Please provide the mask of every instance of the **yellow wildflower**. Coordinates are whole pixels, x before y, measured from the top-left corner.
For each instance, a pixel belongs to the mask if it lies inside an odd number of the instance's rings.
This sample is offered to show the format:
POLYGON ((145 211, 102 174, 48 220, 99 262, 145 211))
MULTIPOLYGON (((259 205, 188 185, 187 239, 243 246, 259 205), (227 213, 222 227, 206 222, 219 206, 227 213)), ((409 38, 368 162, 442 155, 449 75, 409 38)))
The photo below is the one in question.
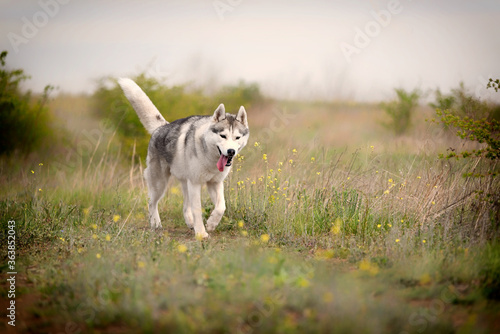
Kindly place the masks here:
POLYGON ((341 229, 342 221, 340 218, 337 218, 332 224, 332 226, 330 232, 335 235, 339 234, 341 229))
POLYGON ((268 263, 273 264, 277 263, 278 261, 278 259, 276 257, 272 256, 271 256, 267 259, 268 263))
POLYGON ((421 286, 422 285, 426 285, 430 283, 431 283, 432 280, 430 275, 428 273, 424 273, 420 278, 419 282, 421 286))
POLYGON ((96 256, 97 259, 100 259, 101 258, 101 254, 99 253, 97 253, 96 256))
POLYGON ((268 234, 264 234, 260 236, 260 238, 261 242, 266 243, 268 242, 270 238, 268 234))
POLYGON ((306 288, 310 286, 310 281, 305 278, 302 277, 297 280, 297 284, 299 287, 306 288))
POLYGON ((377 265, 373 264, 369 261, 368 260, 364 260, 360 262, 359 267, 360 270, 368 272, 369 274, 373 276, 376 275, 379 271, 379 269, 377 265))
POLYGON ((187 251, 187 247, 183 244, 181 244, 177 246, 177 249, 179 253, 185 253, 187 251))
POLYGON ((120 216, 118 215, 114 215, 113 217, 113 221, 116 222, 120 219, 120 216))
POLYGON ((323 302, 328 303, 329 303, 333 302, 334 298, 334 297, 333 293, 329 292, 328 292, 323 295, 323 302))

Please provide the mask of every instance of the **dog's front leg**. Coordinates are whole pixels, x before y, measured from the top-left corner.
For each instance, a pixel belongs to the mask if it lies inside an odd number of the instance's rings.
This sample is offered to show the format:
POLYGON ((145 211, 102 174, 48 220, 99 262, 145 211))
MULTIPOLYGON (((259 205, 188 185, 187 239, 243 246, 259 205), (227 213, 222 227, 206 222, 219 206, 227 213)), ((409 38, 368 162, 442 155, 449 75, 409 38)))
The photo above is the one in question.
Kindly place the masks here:
POLYGON ((188 180, 187 183, 190 210, 192 214, 193 220, 193 224, 195 235, 204 238, 210 237, 209 236, 205 229, 202 218, 201 205, 201 184, 194 183, 188 180))
POLYGON ((207 183, 207 188, 211 199, 214 205, 214 209, 211 214, 207 222, 207 230, 212 231, 216 228, 220 221, 224 213, 226 208, 225 204, 224 193, 223 182, 218 182, 212 183, 207 183))
POLYGON ((189 194, 188 181, 186 180, 181 181, 182 186, 182 190, 184 199, 183 204, 183 213, 185 220, 185 222, 189 228, 194 229, 194 222, 192 210, 190 202, 189 194))

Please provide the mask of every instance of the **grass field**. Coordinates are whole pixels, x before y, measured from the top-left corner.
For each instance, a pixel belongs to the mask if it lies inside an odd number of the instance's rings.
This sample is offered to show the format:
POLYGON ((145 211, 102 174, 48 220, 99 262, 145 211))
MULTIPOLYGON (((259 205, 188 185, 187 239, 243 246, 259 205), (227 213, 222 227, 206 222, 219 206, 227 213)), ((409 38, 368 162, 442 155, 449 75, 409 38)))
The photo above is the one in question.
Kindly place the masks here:
MULTIPOLYGON (((124 149, 114 127, 90 115, 88 97, 58 96, 50 106, 64 131, 64 140, 48 152, 0 159, 1 183, 0 211, 2 230, 2 276, 7 278, 7 221, 16 221, 16 328, 7 325, 8 281, 1 279, 1 331, 9 333, 463 333, 500 333, 500 258, 498 205, 481 200, 481 193, 499 193, 499 179, 489 176, 478 178, 462 176, 466 173, 498 168, 481 159, 455 161, 436 158, 451 147, 459 150, 467 146, 453 135, 426 119, 434 117, 433 111, 422 106, 417 112, 413 127, 407 135, 396 137, 379 125, 385 116, 378 106, 352 103, 301 103, 281 102, 248 111, 251 130, 250 140, 225 183, 227 211, 219 227, 208 240, 198 241, 182 220, 182 193, 174 181, 159 208, 164 228, 155 232, 148 228, 147 193, 142 177, 146 152, 124 149)), ((212 207, 205 189, 203 195, 206 219, 212 207)))

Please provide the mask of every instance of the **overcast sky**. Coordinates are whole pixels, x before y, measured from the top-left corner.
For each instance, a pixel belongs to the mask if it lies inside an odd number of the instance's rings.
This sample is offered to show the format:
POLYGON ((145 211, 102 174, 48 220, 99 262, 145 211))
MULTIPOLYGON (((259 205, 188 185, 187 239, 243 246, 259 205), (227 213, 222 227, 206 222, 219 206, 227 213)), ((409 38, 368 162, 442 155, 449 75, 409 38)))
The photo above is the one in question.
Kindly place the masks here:
POLYGON ((58 85, 63 92, 93 92, 96 78, 108 75, 129 76, 145 71, 172 84, 187 82, 199 87, 213 87, 242 80, 259 83, 266 93, 280 97, 342 99, 365 101, 378 101, 390 98, 394 87, 430 89, 440 87, 445 93, 462 81, 481 98, 497 96, 492 91, 483 89, 489 76, 500 77, 500 0, 457 1, 453 0, 374 0, 370 1, 336 0, 223 0, 145 1, 115 0, 0 0, 0 48, 9 52, 7 63, 12 68, 24 68, 32 77, 26 87, 40 92, 46 84, 58 85))

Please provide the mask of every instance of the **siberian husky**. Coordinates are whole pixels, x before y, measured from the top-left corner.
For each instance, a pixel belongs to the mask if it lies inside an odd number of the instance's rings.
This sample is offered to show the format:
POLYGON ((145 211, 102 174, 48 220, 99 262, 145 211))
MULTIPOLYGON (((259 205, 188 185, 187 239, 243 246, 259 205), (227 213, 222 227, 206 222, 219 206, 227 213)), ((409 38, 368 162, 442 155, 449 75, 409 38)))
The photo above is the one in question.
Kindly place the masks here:
POLYGON ((171 174, 181 182, 184 199, 183 206, 183 212, 186 224, 195 231, 195 237, 208 238, 207 230, 212 232, 220 221, 226 209, 224 197, 223 182, 230 171, 233 159, 247 143, 249 136, 249 127, 245 108, 241 106, 236 116, 226 113, 223 103, 219 105, 212 116, 192 116, 176 120, 171 123, 167 122, 152 102, 136 83, 130 79, 122 78, 118 82, 140 119, 147 131, 152 135, 149 143, 147 157, 147 167, 144 174, 147 183, 149 196, 149 218, 152 229, 162 227, 158 211, 158 203, 164 194, 171 174), (201 202, 201 189, 203 184, 207 185, 208 193, 215 207, 207 221, 206 230, 202 219, 201 202))

